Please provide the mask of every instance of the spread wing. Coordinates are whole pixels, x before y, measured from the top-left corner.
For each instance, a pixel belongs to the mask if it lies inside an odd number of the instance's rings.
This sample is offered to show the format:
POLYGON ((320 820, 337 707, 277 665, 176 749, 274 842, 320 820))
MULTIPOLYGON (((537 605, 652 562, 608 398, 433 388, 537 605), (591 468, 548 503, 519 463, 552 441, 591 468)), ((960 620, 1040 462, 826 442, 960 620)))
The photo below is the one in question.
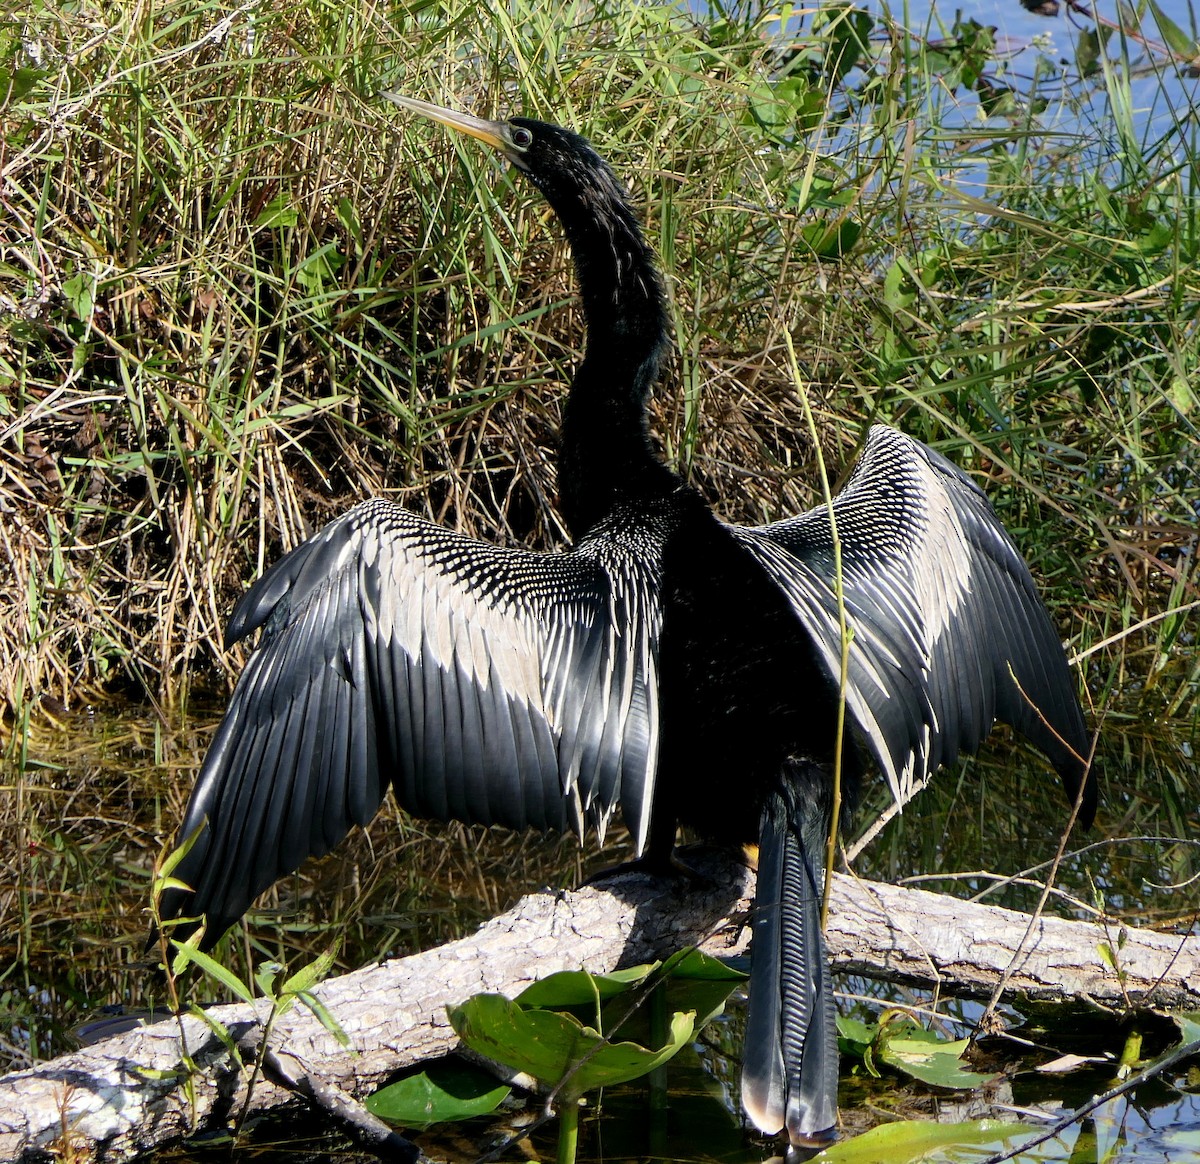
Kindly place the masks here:
POLYGON ((620 531, 603 530, 564 555, 502 549, 443 529, 386 501, 360 504, 285 557, 250 589, 236 608, 226 635, 230 643, 262 627, 262 640, 246 666, 202 768, 179 835, 184 838, 208 821, 174 875, 193 890, 170 890, 162 902, 164 917, 207 914, 209 943, 238 918, 259 893, 310 856, 323 854, 376 813, 390 783, 403 807, 419 816, 550 830, 604 828, 618 803, 640 848, 645 839, 656 768, 658 599, 656 552, 646 540, 623 544, 620 531))
MULTIPOLYGON (((886 776, 896 798, 902 803, 937 767, 977 748, 997 718, 1013 725, 1050 758, 1073 799, 1085 777, 1088 737, 1064 651, 1024 562, 981 491, 956 467, 926 446, 884 426, 873 426, 861 457, 833 505, 842 557, 844 603, 851 632, 846 708, 886 776)), ((783 589, 817 643, 828 673, 836 682, 841 657, 831 522, 825 505, 793 518, 759 528, 734 531, 783 589)), ((1095 780, 1089 778, 1080 817, 1090 822, 1096 802, 1095 780)))

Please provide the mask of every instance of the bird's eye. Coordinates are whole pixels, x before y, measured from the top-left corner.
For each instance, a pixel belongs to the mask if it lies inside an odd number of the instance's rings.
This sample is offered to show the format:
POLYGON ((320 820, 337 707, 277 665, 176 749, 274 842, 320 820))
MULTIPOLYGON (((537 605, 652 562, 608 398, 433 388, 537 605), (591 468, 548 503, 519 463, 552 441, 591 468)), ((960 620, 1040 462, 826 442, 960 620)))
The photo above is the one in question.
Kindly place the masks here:
POLYGON ((512 143, 519 148, 526 148, 532 144, 533 138, 531 131, 522 127, 514 127, 511 134, 512 143))

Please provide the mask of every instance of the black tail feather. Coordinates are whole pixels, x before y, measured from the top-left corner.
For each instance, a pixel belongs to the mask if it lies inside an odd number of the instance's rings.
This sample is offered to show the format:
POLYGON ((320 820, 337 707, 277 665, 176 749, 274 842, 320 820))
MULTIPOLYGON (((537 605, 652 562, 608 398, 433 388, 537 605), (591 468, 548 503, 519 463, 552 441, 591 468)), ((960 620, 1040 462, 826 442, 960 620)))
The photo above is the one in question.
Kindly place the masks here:
POLYGON ((837 1119, 838 1056, 830 975, 820 924, 824 842, 828 815, 821 804, 803 800, 791 806, 778 794, 765 805, 761 822, 757 897, 753 927, 749 1009, 741 1092, 747 1113, 760 1130, 773 1134, 785 1128, 792 1144, 825 1143, 837 1119))

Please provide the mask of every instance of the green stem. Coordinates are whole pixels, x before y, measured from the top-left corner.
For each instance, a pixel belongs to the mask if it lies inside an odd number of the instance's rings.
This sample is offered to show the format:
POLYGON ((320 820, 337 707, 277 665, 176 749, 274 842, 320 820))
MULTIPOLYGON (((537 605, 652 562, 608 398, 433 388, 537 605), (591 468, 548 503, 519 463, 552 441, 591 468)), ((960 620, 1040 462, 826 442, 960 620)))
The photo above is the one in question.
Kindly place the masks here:
MULTIPOLYGON (((670 1037, 670 1019, 665 981, 659 981, 651 988, 648 1005, 650 1031, 649 1046, 656 1049, 665 1045, 670 1037)), ((664 1113, 668 1107, 667 1066, 663 1063, 651 1070, 647 1078, 649 1093, 649 1104, 652 1120, 656 1114, 664 1113)))
POLYGON ((840 656, 831 806, 821 910, 821 927, 827 927, 829 904, 842 804, 842 763, 846 724, 846 694, 848 687, 849 654, 852 635, 847 619, 843 579, 841 546, 831 486, 821 451, 817 427, 806 393, 803 388, 797 359, 790 330, 784 329, 783 334, 788 356, 789 371, 795 385, 813 443, 824 503, 828 514, 834 561, 834 587, 840 639, 840 656))
POLYGON ((577 1151, 580 1102, 578 1098, 571 1098, 561 1101, 559 1113, 559 1132, 556 1164, 575 1164, 577 1151))

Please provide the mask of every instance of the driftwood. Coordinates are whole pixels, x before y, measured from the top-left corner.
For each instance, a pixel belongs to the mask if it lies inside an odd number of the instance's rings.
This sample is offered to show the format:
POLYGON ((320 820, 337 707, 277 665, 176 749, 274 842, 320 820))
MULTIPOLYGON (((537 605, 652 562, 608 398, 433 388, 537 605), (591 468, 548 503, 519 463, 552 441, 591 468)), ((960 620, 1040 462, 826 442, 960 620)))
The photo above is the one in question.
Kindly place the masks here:
MULTIPOLYGON (((371 967, 323 983, 317 992, 349 1035, 357 1056, 344 1051, 306 1009, 297 1007, 277 1022, 271 1044, 334 1088, 361 1095, 398 1069, 444 1053, 456 1044, 444 1008, 482 990, 515 993, 530 981, 556 970, 583 967, 597 971, 652 960, 693 941, 716 954, 739 952, 747 945, 750 872, 726 857, 710 856, 703 868, 711 881, 662 883, 632 873, 570 893, 534 893, 469 937, 418 955, 371 967)), ((1042 918, 1029 928, 1029 916, 939 895, 838 876, 835 884, 827 939, 836 968, 915 983, 937 984, 945 991, 988 995, 1007 971, 1007 991, 1046 1000, 1082 997, 1113 1007, 1148 1000, 1161 1007, 1200 1008, 1200 940, 1130 930, 1119 953, 1119 975, 1100 954, 1101 942, 1116 947, 1115 935, 1094 924, 1042 918)), ((181 1023, 193 1056, 202 1067, 193 1114, 178 1081, 180 1027, 174 1020, 144 1027, 0 1080, 0 1161, 45 1158, 69 1137, 82 1160, 88 1150, 110 1161, 122 1159, 240 1111, 247 1083, 202 1020, 187 1016, 181 1023)), ((259 1028, 249 1007, 216 1007, 213 1012, 252 1056, 259 1028)), ((288 1096, 281 1086, 260 1078, 250 1110, 277 1105, 288 1096)))

